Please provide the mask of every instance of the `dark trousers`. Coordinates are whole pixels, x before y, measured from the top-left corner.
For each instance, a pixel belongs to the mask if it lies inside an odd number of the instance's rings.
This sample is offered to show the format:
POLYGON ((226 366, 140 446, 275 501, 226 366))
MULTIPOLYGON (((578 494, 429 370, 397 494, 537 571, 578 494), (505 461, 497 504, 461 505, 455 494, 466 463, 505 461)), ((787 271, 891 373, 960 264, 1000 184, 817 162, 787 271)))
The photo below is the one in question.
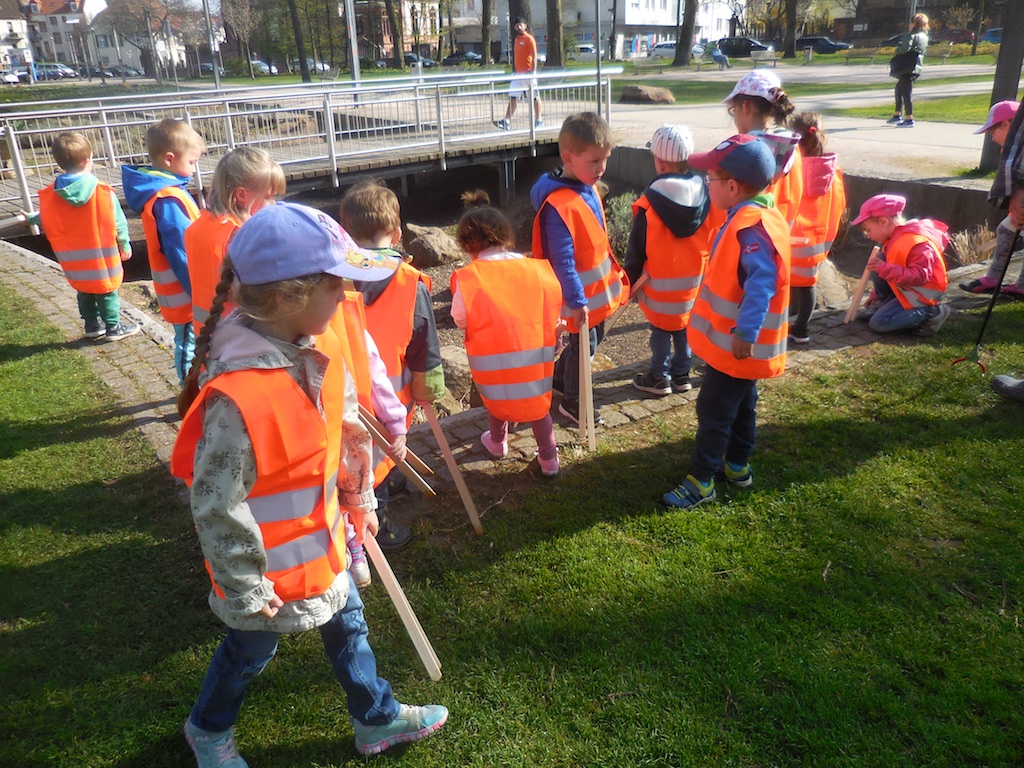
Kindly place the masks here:
POLYGON ((914 80, 914 76, 909 74, 899 76, 895 89, 895 113, 911 116, 913 115, 912 92, 914 80))
POLYGON ((704 485, 713 479, 722 465, 723 457, 732 464, 747 465, 755 446, 757 389, 756 380, 734 378, 708 365, 696 403, 698 423, 695 448, 691 460, 691 474, 704 485))
POLYGON ((804 286, 802 287, 793 287, 791 290, 795 305, 796 315, 790 329, 791 334, 798 337, 808 337, 808 323, 816 304, 816 286, 804 286))
MULTIPOLYGON (((578 401, 580 389, 579 385, 580 333, 570 333, 568 344, 554 364, 554 381, 562 384, 563 399, 578 401)), ((604 335, 604 321, 590 328, 590 354, 592 358, 596 350, 604 335)))

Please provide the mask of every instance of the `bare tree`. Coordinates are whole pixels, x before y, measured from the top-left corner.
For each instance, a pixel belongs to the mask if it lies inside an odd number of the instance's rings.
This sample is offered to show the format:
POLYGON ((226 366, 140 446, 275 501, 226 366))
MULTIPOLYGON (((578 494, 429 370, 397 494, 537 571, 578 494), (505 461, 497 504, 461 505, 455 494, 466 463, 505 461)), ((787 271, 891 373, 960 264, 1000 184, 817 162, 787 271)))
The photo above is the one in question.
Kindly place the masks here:
POLYGON ((404 62, 404 37, 402 25, 402 20, 397 10, 395 0, 385 0, 385 6, 391 30, 391 34, 393 45, 392 57, 393 67, 397 69, 403 69, 405 65, 404 62))
POLYGON ((547 20, 547 50, 545 68, 555 68, 564 66, 563 35, 563 21, 561 0, 546 0, 547 20))
POLYGON ((255 74, 252 67, 251 40, 252 35, 261 23, 262 14, 251 0, 221 0, 221 11, 224 21, 234 33, 238 41, 248 67, 251 79, 255 79, 255 74))

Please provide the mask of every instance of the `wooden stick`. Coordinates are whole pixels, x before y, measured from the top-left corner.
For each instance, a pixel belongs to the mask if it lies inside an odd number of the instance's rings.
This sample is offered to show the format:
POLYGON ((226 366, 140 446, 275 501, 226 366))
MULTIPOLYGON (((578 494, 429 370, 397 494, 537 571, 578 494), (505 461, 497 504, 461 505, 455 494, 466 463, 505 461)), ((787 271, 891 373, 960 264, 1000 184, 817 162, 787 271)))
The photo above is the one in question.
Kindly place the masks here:
POLYGON ((597 447, 592 382, 591 357, 589 326, 589 319, 585 316, 580 327, 579 343, 579 397, 578 401, 579 437, 581 444, 586 444, 591 452, 595 452, 597 447))
POLYGON ((364 540, 364 547, 390 597, 417 652, 431 680, 437 682, 442 676, 439 659, 410 605, 384 554, 373 536, 367 535, 364 540))
MULTIPOLYGON (((866 265, 864 271, 855 291, 844 319, 844 324, 849 324, 855 317, 858 310, 870 278, 870 271, 866 265)), ((879 251, 879 246, 875 246, 872 250, 869 258, 876 256, 879 251)))
POLYGON ((449 445, 444 435, 432 404, 427 403, 422 406, 426 416, 453 480, 475 531, 479 535, 483 535, 483 528, 475 505, 459 469, 449 445))
MULTIPOLYGON (((365 421, 375 426, 378 432, 386 439, 389 444, 393 441, 393 437, 385 426, 376 416, 371 410, 360 404, 359 407, 360 414, 365 421)), ((413 452, 407 449, 407 460, 410 465, 419 472, 425 475, 435 475, 434 471, 413 452)))
POLYGON ((648 282, 649 278, 648 273, 644 272, 631 287, 629 297, 626 302, 621 305, 605 323, 605 335, 607 336, 611 329, 617 322, 632 301, 635 296, 639 296, 640 289, 648 282))
MULTIPOLYGON (((418 488, 429 497, 435 497, 436 493, 432 488, 416 471, 406 460, 396 462, 396 467, 418 488)), ((373 440, 381 450, 386 451, 390 445, 390 441, 378 430, 374 424, 370 422, 360 413, 360 419, 363 424, 370 433, 373 440)))

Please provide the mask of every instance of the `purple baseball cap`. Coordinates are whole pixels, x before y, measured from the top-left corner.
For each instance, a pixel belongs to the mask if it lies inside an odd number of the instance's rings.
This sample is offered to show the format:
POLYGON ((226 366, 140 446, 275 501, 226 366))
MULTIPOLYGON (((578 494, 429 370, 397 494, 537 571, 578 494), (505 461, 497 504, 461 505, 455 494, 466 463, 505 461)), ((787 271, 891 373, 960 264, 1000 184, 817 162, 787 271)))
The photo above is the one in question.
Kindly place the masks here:
POLYGON ((238 280, 244 285, 259 285, 322 273, 355 280, 375 282, 392 276, 399 265, 400 260, 358 246, 347 232, 330 216, 314 208, 292 203, 283 202, 266 206, 251 217, 239 228, 229 243, 229 253, 238 280))
POLYGON ((1005 100, 996 103, 991 107, 984 125, 973 133, 976 135, 990 131, 995 126, 1005 121, 1013 121, 1021 102, 1010 100, 1005 100))
POLYGON ((768 186, 775 174, 776 164, 773 152, 765 143, 758 138, 747 134, 737 134, 719 144, 715 149, 707 152, 689 154, 688 161, 691 167, 706 171, 721 169, 738 181, 762 190, 768 186))
POLYGON ((868 199, 861 205, 858 216, 850 223, 853 227, 870 218, 883 217, 892 217, 902 214, 906 206, 907 200, 903 196, 892 194, 879 194, 868 199))

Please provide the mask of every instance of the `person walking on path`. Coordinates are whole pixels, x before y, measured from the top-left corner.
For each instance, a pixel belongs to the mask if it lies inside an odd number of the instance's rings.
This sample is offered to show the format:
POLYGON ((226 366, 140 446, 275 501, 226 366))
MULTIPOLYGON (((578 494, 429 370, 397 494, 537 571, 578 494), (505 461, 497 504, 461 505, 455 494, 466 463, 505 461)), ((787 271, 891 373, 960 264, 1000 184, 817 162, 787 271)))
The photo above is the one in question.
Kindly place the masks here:
POLYGON ((925 13, 916 13, 912 19, 909 32, 902 37, 890 62, 890 76, 897 79, 895 90, 895 106, 894 115, 886 122, 901 127, 914 127, 912 96, 913 84, 920 75, 923 68, 923 59, 928 46, 929 19, 925 13))
POLYGON ((520 17, 515 20, 514 29, 517 35, 513 45, 513 78, 510 83, 509 100, 505 117, 501 120, 495 122, 495 125, 503 130, 510 130, 512 117, 516 113, 518 98, 529 98, 531 86, 534 90, 534 124, 537 129, 543 126, 542 112, 540 99, 536 92, 536 81, 535 76, 538 60, 536 40, 528 31, 526 20, 520 17))

